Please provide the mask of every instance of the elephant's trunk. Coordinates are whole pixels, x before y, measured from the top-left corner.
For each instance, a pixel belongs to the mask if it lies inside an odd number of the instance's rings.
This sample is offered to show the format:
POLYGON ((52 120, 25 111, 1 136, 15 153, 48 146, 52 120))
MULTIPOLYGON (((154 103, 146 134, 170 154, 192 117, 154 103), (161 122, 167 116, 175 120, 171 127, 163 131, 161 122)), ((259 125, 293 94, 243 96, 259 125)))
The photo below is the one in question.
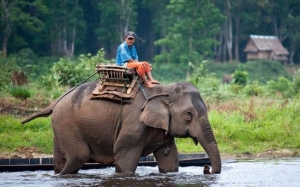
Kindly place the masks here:
POLYGON ((206 146, 204 146, 204 149, 208 155, 210 159, 212 168, 211 172, 212 174, 216 174, 221 173, 221 159, 220 154, 218 149, 217 144, 210 144, 206 146))
POLYGON ((210 124, 207 122, 206 124, 201 126, 202 128, 202 132, 200 133, 201 135, 196 136, 198 141, 202 146, 208 155, 210 159, 212 168, 211 172, 212 174, 217 173, 221 173, 221 160, 220 153, 218 148, 217 143, 213 134, 210 124))

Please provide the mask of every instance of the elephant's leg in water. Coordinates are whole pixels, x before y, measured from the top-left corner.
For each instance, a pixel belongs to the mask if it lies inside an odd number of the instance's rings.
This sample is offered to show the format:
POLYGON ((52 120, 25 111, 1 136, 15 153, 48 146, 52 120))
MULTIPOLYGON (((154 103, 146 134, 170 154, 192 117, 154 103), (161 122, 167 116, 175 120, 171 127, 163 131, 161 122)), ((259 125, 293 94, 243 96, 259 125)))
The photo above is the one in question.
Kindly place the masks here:
MULTIPOLYGON (((76 146, 66 146, 64 152, 65 150, 66 155, 61 154, 61 151, 58 150, 54 152, 55 161, 54 165, 55 169, 55 172, 59 172, 59 171, 64 164, 63 170, 59 173, 63 175, 66 174, 74 174, 78 172, 80 168, 82 168, 84 164, 88 161, 90 157, 90 153, 88 145, 83 141, 81 141, 77 139, 79 141, 76 141, 76 146)), ((59 149, 57 148, 56 148, 54 149, 59 149)))
POLYGON ((61 172, 65 166, 65 162, 66 162, 61 151, 60 150, 57 145, 59 145, 55 140, 54 138, 54 154, 53 152, 54 170, 55 174, 57 174, 61 173, 61 172))
POLYGON ((172 172, 177 172, 178 170, 179 165, 178 156, 178 152, 177 148, 175 144, 175 140, 173 140, 171 144, 168 146, 164 146, 155 151, 154 154, 155 158, 156 158, 159 169, 159 172, 163 173, 172 172), (166 148, 168 148, 170 149, 166 151, 166 148))
POLYGON ((117 141, 117 143, 115 145, 114 155, 115 159, 115 171, 119 173, 126 172, 135 172, 136 169, 139 162, 140 157, 141 153, 142 153, 143 145, 139 145, 142 143, 140 143, 133 145, 129 145, 119 142, 124 142, 125 140, 124 141, 120 140, 122 141, 117 141))

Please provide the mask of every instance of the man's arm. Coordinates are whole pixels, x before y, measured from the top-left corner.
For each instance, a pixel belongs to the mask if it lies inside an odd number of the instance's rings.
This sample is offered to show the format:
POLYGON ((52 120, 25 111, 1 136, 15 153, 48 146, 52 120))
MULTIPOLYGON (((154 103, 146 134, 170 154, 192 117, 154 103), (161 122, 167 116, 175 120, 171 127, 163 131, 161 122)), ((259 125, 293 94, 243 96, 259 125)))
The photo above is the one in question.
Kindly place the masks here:
POLYGON ((124 62, 130 62, 130 60, 134 61, 131 56, 129 52, 129 50, 128 52, 124 46, 121 46, 120 50, 119 54, 120 52, 120 57, 123 63, 124 62))

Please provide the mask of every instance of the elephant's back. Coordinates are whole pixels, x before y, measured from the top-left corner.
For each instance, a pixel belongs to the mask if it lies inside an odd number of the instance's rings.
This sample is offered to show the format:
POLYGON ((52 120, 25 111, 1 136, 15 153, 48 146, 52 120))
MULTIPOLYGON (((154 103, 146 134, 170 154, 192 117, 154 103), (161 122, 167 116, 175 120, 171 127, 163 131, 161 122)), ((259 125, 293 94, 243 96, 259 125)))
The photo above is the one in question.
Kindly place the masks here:
POLYGON ((112 107, 116 104, 111 102, 102 100, 91 100, 90 97, 97 83, 90 82, 82 85, 75 89, 58 102, 52 113, 52 127, 56 136, 62 141, 68 141, 73 135, 76 141, 82 141, 86 142, 93 153, 101 151, 101 155, 112 155, 113 147, 113 137, 116 127, 120 113, 117 107, 112 107))
MULTIPOLYGON (((77 87, 73 91, 66 95, 58 102, 53 110, 52 119, 71 121, 76 125, 85 124, 95 125, 98 124, 103 124, 107 123, 107 120, 111 120, 109 121, 114 122, 116 121, 112 119, 117 119, 119 114, 119 105, 115 103, 105 100, 95 99, 91 99, 91 95, 96 86, 96 82, 90 82, 77 87)), ((84 126, 87 128, 90 126, 84 126)))

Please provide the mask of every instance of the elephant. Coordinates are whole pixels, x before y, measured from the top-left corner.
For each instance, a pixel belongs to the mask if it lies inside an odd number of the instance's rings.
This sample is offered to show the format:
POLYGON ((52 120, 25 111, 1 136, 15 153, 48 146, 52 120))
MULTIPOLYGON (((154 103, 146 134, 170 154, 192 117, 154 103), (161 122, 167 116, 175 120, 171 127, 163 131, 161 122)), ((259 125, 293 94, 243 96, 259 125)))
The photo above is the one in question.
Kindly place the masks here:
POLYGON ((232 75, 228 74, 224 74, 222 77, 222 83, 225 84, 230 84, 231 83, 233 79, 232 75))
POLYGON ((174 138, 192 138, 196 146, 199 142, 209 156, 211 163, 211 173, 216 174, 221 173, 221 159, 219 149, 209 121, 206 106, 197 88, 190 83, 186 82, 180 82, 163 85, 158 85, 151 89, 149 88, 139 89, 136 94, 132 102, 124 104, 111 101, 107 99, 90 99, 91 94, 97 85, 97 81, 92 81, 83 84, 64 94, 46 108, 26 119, 22 121, 22 125, 38 117, 47 117, 51 115, 51 124, 54 135, 53 140, 53 161, 55 174, 75 174, 82 168, 85 163, 91 160, 98 163, 115 163, 115 173, 133 173, 136 171, 140 157, 146 156, 152 153, 157 161, 158 168, 160 173, 177 172, 179 168, 178 152, 174 138))

